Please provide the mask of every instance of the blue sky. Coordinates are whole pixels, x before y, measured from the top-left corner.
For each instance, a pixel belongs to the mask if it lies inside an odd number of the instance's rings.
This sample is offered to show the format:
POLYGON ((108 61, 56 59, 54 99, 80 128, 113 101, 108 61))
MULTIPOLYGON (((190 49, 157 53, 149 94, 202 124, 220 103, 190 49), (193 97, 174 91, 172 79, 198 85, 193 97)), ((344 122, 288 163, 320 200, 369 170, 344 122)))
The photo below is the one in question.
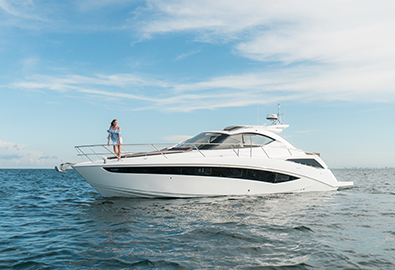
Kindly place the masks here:
POLYGON ((372 1, 268 1, 262 0, 228 1, 178 1, 86 0, 70 1, 0 0, 0 109, 2 127, 0 131, 0 168, 50 168, 62 161, 79 161, 74 145, 106 143, 106 130, 113 118, 117 118, 122 129, 124 143, 156 143, 172 141, 204 131, 234 125, 266 123, 265 114, 277 113, 277 103, 281 103, 284 114, 283 121, 291 126, 281 134, 304 151, 319 152, 330 167, 395 167, 394 123, 395 105, 395 1, 382 0, 379 4, 372 1))

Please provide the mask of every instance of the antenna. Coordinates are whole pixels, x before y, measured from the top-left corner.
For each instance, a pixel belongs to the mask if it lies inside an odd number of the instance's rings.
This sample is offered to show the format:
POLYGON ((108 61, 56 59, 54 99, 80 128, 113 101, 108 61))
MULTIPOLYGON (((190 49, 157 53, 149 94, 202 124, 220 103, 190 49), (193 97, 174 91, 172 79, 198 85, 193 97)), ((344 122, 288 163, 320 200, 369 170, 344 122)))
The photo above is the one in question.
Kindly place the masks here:
POLYGON ((278 123, 281 124, 282 124, 281 117, 281 115, 284 115, 280 113, 280 103, 278 103, 278 115, 277 113, 278 119, 278 123))
POLYGON ((266 119, 270 121, 272 121, 272 125, 282 124, 281 117, 281 115, 284 115, 280 113, 280 103, 278 103, 278 113, 276 114, 271 114, 267 115, 266 119))

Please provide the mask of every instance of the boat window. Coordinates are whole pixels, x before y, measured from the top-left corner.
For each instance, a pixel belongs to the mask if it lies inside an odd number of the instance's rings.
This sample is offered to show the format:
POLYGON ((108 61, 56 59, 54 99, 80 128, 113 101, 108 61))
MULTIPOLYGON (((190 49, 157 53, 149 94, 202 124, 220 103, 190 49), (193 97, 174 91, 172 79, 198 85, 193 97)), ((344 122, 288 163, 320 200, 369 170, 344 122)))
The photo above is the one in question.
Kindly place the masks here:
POLYGON ((229 135, 218 133, 206 132, 198 135, 190 139, 175 147, 176 148, 195 148, 195 147, 199 149, 209 149, 214 146, 222 142, 229 135))
POLYGON ((267 144, 273 141, 275 141, 271 138, 260 134, 243 134, 244 142, 245 146, 259 146, 267 144))
POLYGON ((287 161, 289 161, 297 163, 314 167, 321 168, 323 169, 324 168, 317 160, 313 159, 293 158, 295 159, 287 159, 287 161))
POLYGON ((153 174, 176 175, 198 176, 209 177, 234 178, 273 183, 281 183, 296 180, 300 178, 294 176, 280 173, 262 170, 242 168, 226 167, 196 167, 190 166, 174 167, 168 166, 170 167, 103 167, 103 169, 109 172, 114 173, 143 174, 153 174))
POLYGON ((261 146, 269 143, 275 140, 273 140, 273 139, 263 135, 259 134, 235 134, 237 135, 232 135, 225 138, 221 141, 221 144, 212 146, 212 149, 224 149, 235 148, 257 146, 261 146))
POLYGON ((190 139, 175 147, 175 149, 197 148, 206 150, 209 149, 226 149, 246 147, 257 146, 261 146, 269 143, 275 141, 272 138, 259 134, 250 133, 230 135, 218 133, 206 132, 207 133, 202 133, 190 139))
POLYGON ((242 147, 244 145, 243 136, 240 134, 236 134, 238 135, 233 135, 225 137, 220 143, 212 146, 212 149, 223 149, 238 148, 242 147))

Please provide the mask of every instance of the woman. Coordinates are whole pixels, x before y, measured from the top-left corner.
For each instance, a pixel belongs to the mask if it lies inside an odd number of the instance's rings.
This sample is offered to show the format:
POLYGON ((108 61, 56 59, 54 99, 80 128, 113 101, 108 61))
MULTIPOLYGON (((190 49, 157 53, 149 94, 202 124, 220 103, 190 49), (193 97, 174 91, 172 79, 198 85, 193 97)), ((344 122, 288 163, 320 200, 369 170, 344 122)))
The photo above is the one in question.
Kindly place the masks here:
POLYGON ((116 124, 118 123, 116 119, 114 119, 111 123, 111 125, 109 129, 106 131, 109 133, 108 138, 108 145, 110 145, 110 138, 113 144, 114 152, 118 158, 118 161, 120 161, 121 157, 121 149, 122 139, 120 135, 121 134, 121 130, 119 126, 116 124))

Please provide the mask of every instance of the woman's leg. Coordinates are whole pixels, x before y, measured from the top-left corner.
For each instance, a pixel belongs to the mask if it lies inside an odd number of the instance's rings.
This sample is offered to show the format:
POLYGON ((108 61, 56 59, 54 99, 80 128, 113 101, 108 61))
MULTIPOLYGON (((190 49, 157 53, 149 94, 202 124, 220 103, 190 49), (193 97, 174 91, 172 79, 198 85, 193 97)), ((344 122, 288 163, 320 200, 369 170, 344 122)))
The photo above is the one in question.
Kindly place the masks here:
POLYGON ((121 145, 118 145, 118 155, 120 161, 121 155, 121 145))
POLYGON ((117 145, 115 145, 113 146, 114 152, 114 153, 117 157, 118 156, 117 147, 117 145))

